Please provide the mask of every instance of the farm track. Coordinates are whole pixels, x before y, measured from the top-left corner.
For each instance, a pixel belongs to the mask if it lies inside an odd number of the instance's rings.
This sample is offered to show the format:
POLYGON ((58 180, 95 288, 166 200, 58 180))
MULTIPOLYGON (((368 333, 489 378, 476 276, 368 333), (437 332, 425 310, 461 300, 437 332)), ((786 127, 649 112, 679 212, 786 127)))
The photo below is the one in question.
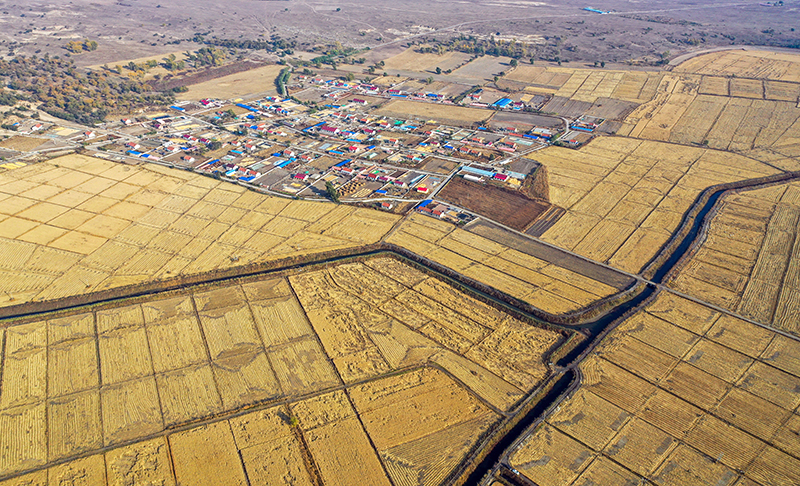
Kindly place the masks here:
MULTIPOLYGON (((580 386, 579 365, 603 339, 607 334, 628 317, 638 312, 666 287, 660 284, 703 240, 706 226, 720 197, 730 191, 779 184, 800 178, 800 173, 786 173, 776 177, 758 179, 709 188, 694 202, 677 231, 645 271, 652 279, 641 279, 639 285, 612 296, 598 315, 588 323, 579 317, 575 325, 566 325, 554 316, 548 316, 540 312, 532 313, 530 307, 450 270, 389 244, 378 244, 344 253, 311 255, 302 261, 278 261, 268 265, 248 266, 212 274, 206 274, 187 279, 179 279, 58 300, 25 304, 0 309, 0 328, 30 320, 43 313, 68 312, 91 306, 118 305, 123 302, 145 300, 160 294, 192 287, 214 286, 269 274, 290 273, 342 263, 348 260, 389 253, 412 261, 426 271, 446 280, 454 281, 474 295, 515 315, 520 315, 549 327, 578 330, 589 337, 551 367, 554 372, 542 386, 528 396, 515 413, 510 414, 501 426, 502 432, 487 437, 457 471, 461 479, 477 480, 497 470, 497 458, 501 458, 501 464, 506 468, 509 449, 530 434, 549 412, 580 386)), ((210 423, 223 418, 215 416, 201 421, 210 423)), ((458 480, 454 474, 449 480, 458 480)), ((243 409, 232 414, 244 413, 243 409)))

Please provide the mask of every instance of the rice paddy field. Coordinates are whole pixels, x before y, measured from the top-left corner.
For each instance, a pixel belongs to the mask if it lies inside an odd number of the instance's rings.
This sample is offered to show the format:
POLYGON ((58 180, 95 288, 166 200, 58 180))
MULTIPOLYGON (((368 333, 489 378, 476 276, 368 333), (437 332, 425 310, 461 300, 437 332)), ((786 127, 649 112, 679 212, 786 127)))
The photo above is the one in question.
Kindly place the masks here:
MULTIPOLYGON (((783 170, 797 170, 800 166, 792 157, 797 155, 791 149, 800 135, 800 81, 789 74, 771 76, 771 72, 783 71, 781 61, 749 56, 745 61, 731 63, 738 72, 733 78, 728 70, 720 72, 703 68, 692 71, 694 64, 707 56, 699 56, 677 67, 674 72, 664 75, 653 100, 642 104, 628 116, 617 134, 631 137, 689 145, 697 145, 749 155, 763 150, 784 155, 768 161, 783 170), (758 59, 760 67, 751 72, 747 71, 748 62, 758 59), (748 75, 757 76, 757 79, 747 79, 748 75)), ((727 53, 727 57, 741 55, 738 53, 727 53)), ((800 64, 792 64, 794 70, 800 64)))
POLYGON ((566 214, 540 237, 546 241, 592 259, 635 274, 651 260, 678 227, 684 214, 703 190, 714 185, 778 173, 777 169, 748 157, 706 149, 619 137, 599 137, 577 151, 553 146, 536 153, 536 160, 546 166, 549 174, 551 202, 567 210, 566 214))
POLYGON ((378 211, 336 206, 332 204, 281 199, 251 192, 243 187, 194 174, 154 166, 129 166, 78 155, 70 155, 3 173, 0 177, 0 239, 2 254, 0 265, 0 305, 6 306, 35 300, 45 300, 220 269, 331 250, 362 246, 379 241, 400 217, 378 211), (347 228, 337 223, 347 218, 347 228))
POLYGON ((795 334, 800 334, 800 323, 798 319, 800 288, 800 239, 798 235, 800 212, 800 184, 794 183, 747 191, 727 195, 710 223, 705 241, 672 279, 671 287, 701 298, 709 302, 737 312, 741 315, 795 334))
POLYGON ((530 85, 524 91, 533 93, 546 94, 594 104, 600 98, 611 98, 639 103, 650 101, 656 95, 656 89, 663 74, 659 72, 586 69, 546 66, 548 67, 521 64, 505 76, 504 79, 530 85))
POLYGON ((581 309, 601 299, 617 293, 619 289, 554 264, 516 250, 496 241, 420 214, 413 214, 391 233, 386 240, 443 265, 551 314, 561 314, 581 309))
POLYGON ((3 356, 0 381, 0 485, 33 484, 41 479, 57 485, 79 473, 92 478, 87 484, 319 484, 440 484, 461 464, 473 448, 549 376, 546 357, 564 343, 567 335, 522 321, 399 259, 381 255, 362 261, 194 287, 7 323, 0 331, 3 356))
POLYGON ((625 320, 581 365, 582 379, 580 388, 564 400, 510 456, 510 465, 540 486, 571 484, 639 484, 647 481, 656 484, 797 484, 800 480, 800 451, 797 438, 800 425, 796 412, 800 399, 796 391, 800 385, 800 342, 664 291, 643 311, 625 320))

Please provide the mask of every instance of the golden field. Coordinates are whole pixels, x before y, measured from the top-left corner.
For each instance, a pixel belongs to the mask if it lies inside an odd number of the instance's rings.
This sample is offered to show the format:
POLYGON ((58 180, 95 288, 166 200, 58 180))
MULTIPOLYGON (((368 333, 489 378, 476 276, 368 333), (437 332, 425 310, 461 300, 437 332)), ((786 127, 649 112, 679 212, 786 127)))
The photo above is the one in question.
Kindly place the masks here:
POLYGON ((0 197, 2 201, 0 227, 0 305, 12 305, 33 300, 46 300, 168 278, 318 252, 359 246, 379 241, 399 218, 393 215, 366 209, 340 208, 332 204, 289 200, 262 195, 233 184, 222 182, 196 174, 162 168, 156 165, 129 166, 78 155, 70 155, 0 174, 0 197), (350 223, 349 232, 333 226, 345 216, 350 223))
POLYGON ((660 484, 797 484, 800 479, 800 450, 797 439, 800 423, 795 412, 800 400, 796 391, 800 385, 800 342, 664 291, 643 311, 627 319, 580 365, 583 376, 581 387, 559 406, 511 455, 511 465, 541 486, 569 484, 637 484, 645 480, 660 484))
POLYGON ((420 214, 413 214, 406 219, 387 237, 386 242, 394 243, 501 291, 549 313, 560 314, 581 309, 620 290, 579 274, 508 247, 487 238, 420 214))
POLYGON ((770 175, 778 172, 775 168, 747 157, 716 151, 620 137, 600 137, 578 151, 553 146, 536 153, 536 160, 548 167, 551 202, 568 210, 566 214, 551 228, 542 235, 543 240, 592 259, 636 274, 659 250, 677 228, 684 214, 704 189, 717 184, 770 175))
POLYGON ((793 158, 798 155, 795 147, 800 134, 800 64, 798 56, 790 63, 766 57, 754 57, 749 53, 727 52, 700 56, 680 65, 671 73, 665 74, 653 99, 641 105, 628 116, 618 134, 630 137, 689 145, 698 145, 750 155, 785 170, 797 170, 800 166, 793 158), (719 62, 737 71, 734 78, 726 69, 717 70, 702 67, 703 59, 717 56, 719 62), (765 158, 764 150, 768 150, 771 155, 765 158))
POLYGON ((710 223, 705 241, 672 279, 671 286, 676 289, 737 312, 741 315, 795 334, 800 334, 798 315, 800 304, 800 240, 797 233, 800 223, 800 183, 787 184, 726 195, 710 223))
POLYGON ((139 484, 162 481, 166 484, 315 484, 352 484, 367 477, 370 484, 438 484, 454 471, 480 440, 550 375, 544 359, 565 341, 565 335, 520 321, 395 258, 375 257, 366 260, 277 276, 261 276, 224 284, 206 285, 40 317, 0 329, 0 443, 0 477, 2 486, 43 478, 53 484, 78 470, 97 477, 90 484, 139 484))
POLYGON ((549 66, 543 67, 526 64, 520 64, 506 75, 502 79, 530 85, 525 88, 526 92, 557 96, 590 103, 594 103, 600 98, 610 98, 639 103, 650 101, 656 93, 656 89, 663 74, 659 72, 630 71, 595 69, 579 69, 549 66))

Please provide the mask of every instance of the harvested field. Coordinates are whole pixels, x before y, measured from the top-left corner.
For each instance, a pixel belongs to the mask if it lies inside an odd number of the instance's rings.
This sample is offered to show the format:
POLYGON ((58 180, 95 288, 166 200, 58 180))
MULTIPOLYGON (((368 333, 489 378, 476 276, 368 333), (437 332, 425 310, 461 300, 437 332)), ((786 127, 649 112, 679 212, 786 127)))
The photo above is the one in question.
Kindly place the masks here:
POLYGON ((486 121, 492 113, 491 111, 457 106, 425 103, 410 101, 393 101, 375 111, 375 114, 385 116, 403 118, 413 118, 424 121, 431 120, 435 120, 439 122, 459 126, 472 126, 474 123, 486 121))
POLYGON ((693 257, 686 262, 672 278, 672 284, 676 290, 687 292, 756 320, 796 334, 800 332, 797 322, 798 301, 797 297, 800 287, 800 240, 797 229, 800 219, 800 209, 796 197, 800 187, 796 182, 783 185, 731 194, 720 200, 720 208, 710 223, 706 240, 693 257))
POLYGON ((663 484, 757 484, 794 484, 799 449, 788 444, 778 431, 791 419, 798 400, 795 386, 800 385, 800 366, 791 365, 780 370, 774 367, 773 357, 783 356, 786 363, 800 355, 800 342, 719 313, 664 291, 652 303, 614 330, 603 344, 582 363, 583 384, 511 455, 513 466, 538 484, 561 484, 580 474, 577 484, 598 477, 615 478, 609 484, 630 484, 647 480, 663 484))
POLYGON ((548 168, 551 202, 565 208, 568 212, 542 235, 542 239, 601 262, 607 262, 624 270, 636 272, 655 255, 681 221, 682 215, 706 186, 772 174, 774 169, 752 159, 708 150, 616 137, 601 137, 577 151, 551 147, 536 153, 536 160, 548 168), (737 159, 736 169, 723 160, 737 159))
POLYGON ((0 147, 23 152, 28 152, 34 150, 47 141, 39 138, 16 135, 0 142, 0 147))
POLYGON ((696 73, 719 76, 735 76, 745 78, 754 78, 793 82, 796 83, 800 82, 800 57, 795 54, 778 53, 754 50, 750 51, 738 50, 732 50, 704 54, 690 59, 675 67, 674 71, 696 73))
POLYGON ((387 70, 395 70, 425 72, 435 72, 437 66, 443 70, 443 71, 456 68, 470 59, 470 55, 458 52, 448 52, 442 55, 432 54, 427 54, 415 52, 414 48, 410 48, 401 53, 384 60, 385 64, 382 69, 387 70))
POLYGON ((528 227, 543 213, 549 208, 549 204, 543 201, 531 199, 520 193, 502 189, 491 185, 472 182, 459 177, 454 177, 448 183, 438 194, 441 199, 457 206, 467 209, 520 231, 524 231, 528 227))
POLYGON ((560 263, 565 259, 570 260, 561 252, 545 249, 497 228, 475 225, 474 235, 467 235, 464 230, 456 229, 451 225, 420 214, 414 214, 387 240, 463 273, 468 276, 548 312, 559 314, 568 312, 584 307, 601 298, 609 296, 630 283, 613 272, 599 272, 586 266, 583 262, 572 261, 563 269, 560 263), (608 281, 619 287, 603 284, 599 280, 608 281), (537 254, 541 255, 545 260, 538 258, 537 254))
POLYGON ((154 165, 123 166, 104 160, 78 155, 69 155, 4 174, 0 183, 6 203, 0 211, 9 218, 0 223, 0 246, 7 257, 0 258, 0 272, 18 272, 23 268, 32 269, 27 274, 0 282, 0 306, 29 301, 38 295, 40 300, 56 298, 202 272, 333 248, 354 247, 378 241, 397 220, 398 216, 366 209, 359 209, 330 224, 321 223, 336 205, 279 199, 242 191, 241 187, 154 165), (345 217, 353 217, 352 225, 343 224, 345 217), (250 210, 245 216, 236 211, 243 207, 250 210))
MULTIPOLYGON (((249 481, 348 484, 366 476, 372 484, 438 484, 457 468, 501 418, 548 377, 547 356, 565 342, 565 335, 511 317, 457 288, 394 258, 380 257, 294 273, 289 278, 270 275, 144 297, 135 302, 107 303, 83 313, 50 318, 0 329, 0 434, 10 445, 0 455, 0 479, 46 465, 45 476, 64 473, 66 466, 52 464, 88 454, 108 479, 136 484, 148 481, 182 484, 245 484, 249 481), (288 406, 271 406, 277 400, 288 400, 288 406)), ((503 247, 465 231, 455 239, 498 253, 503 247)))

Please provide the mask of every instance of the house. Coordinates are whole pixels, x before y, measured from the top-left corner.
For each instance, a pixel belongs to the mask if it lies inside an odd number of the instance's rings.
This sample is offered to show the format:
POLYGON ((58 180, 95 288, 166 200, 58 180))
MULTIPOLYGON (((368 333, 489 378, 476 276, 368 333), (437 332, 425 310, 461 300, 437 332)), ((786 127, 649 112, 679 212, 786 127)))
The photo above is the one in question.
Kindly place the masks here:
POLYGON ((293 179, 302 181, 306 181, 309 177, 309 175, 305 173, 297 173, 292 176, 293 179))
POLYGON ((43 124, 41 123, 36 123, 31 129, 31 131, 39 131, 43 129, 43 124))
POLYGON ((96 133, 93 131, 87 131, 83 133, 84 137, 88 139, 92 139, 96 137, 96 133))
POLYGON ((326 125, 324 125, 319 128, 319 131, 325 134, 333 135, 337 135, 340 131, 338 128, 326 125))
POLYGON ((360 104, 362 105, 366 105, 367 103, 367 101, 362 99, 355 98, 351 101, 354 103, 360 104))
POLYGON ((191 163, 195 162, 195 158, 187 155, 185 155, 181 157, 181 160, 185 162, 186 163, 191 163))

